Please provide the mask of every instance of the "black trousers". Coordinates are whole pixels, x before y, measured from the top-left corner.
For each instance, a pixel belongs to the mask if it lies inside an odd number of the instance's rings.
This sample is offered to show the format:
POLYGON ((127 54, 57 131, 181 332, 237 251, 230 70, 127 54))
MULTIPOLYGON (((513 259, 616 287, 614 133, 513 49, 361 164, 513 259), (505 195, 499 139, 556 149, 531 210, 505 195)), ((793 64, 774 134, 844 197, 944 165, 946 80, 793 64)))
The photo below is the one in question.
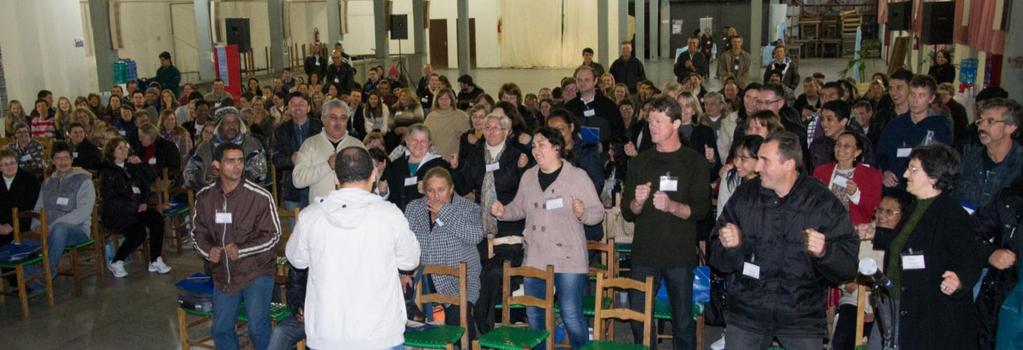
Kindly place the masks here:
MULTIPOLYGON (((678 350, 696 349, 695 323, 691 316, 693 276, 692 267, 660 268, 633 265, 631 271, 631 278, 642 282, 648 276, 653 276, 655 292, 662 280, 665 282, 671 309, 671 323, 673 339, 673 349, 678 350)), ((641 312, 644 301, 643 293, 633 291, 629 293, 629 307, 641 312)), ((634 339, 637 344, 642 344, 642 322, 631 322, 634 339)), ((651 343, 656 345, 656 325, 651 328, 651 343)))
MULTIPOLYGON (((832 350, 853 350, 855 346, 856 314, 857 309, 856 305, 847 304, 839 305, 838 314, 839 314, 832 340, 832 350)), ((865 322, 864 331, 865 335, 869 336, 870 330, 873 324, 872 322, 865 322)))
POLYGON ((148 228, 150 254, 149 254, 151 262, 156 260, 162 253, 162 247, 164 235, 164 220, 161 213, 149 206, 145 211, 137 213, 135 223, 118 232, 126 238, 117 251, 112 262, 122 261, 144 242, 148 228))

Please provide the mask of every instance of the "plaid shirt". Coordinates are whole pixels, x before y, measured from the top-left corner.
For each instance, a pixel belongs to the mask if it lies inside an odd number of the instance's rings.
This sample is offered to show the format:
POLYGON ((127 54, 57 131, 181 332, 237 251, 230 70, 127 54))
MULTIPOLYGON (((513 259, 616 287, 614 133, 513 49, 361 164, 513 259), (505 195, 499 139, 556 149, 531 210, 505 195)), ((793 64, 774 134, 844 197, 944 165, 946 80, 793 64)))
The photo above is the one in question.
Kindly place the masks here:
MULTIPOLYGON (((431 225, 426 197, 414 200, 407 205, 405 213, 411 228, 419 242, 421 250, 421 266, 432 265, 445 265, 455 267, 462 261, 468 262, 468 301, 474 303, 479 298, 481 266, 477 244, 484 238, 480 217, 480 206, 457 195, 442 208, 436 222, 431 225)), ((438 292, 449 295, 457 295, 459 291, 456 279, 450 276, 434 276, 433 281, 438 292)))

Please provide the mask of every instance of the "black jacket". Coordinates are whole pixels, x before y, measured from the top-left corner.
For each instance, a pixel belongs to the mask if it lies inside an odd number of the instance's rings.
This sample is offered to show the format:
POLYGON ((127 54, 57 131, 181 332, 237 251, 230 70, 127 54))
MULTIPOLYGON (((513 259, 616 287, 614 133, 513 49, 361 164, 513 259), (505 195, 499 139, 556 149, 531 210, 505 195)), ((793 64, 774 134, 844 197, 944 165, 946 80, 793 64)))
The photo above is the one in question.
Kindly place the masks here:
POLYGON ((329 65, 325 69, 322 91, 325 95, 327 93, 329 85, 334 85, 339 93, 346 94, 350 92, 354 85, 354 79, 355 73, 354 68, 345 62, 338 64, 329 65))
POLYGON ((100 218, 104 227, 116 231, 121 231, 137 222, 138 205, 146 203, 150 193, 150 183, 146 179, 155 178, 149 168, 143 164, 135 164, 125 163, 124 169, 108 161, 104 161, 100 171, 100 197, 102 198, 100 212, 100 218), (139 189, 137 194, 134 188, 139 189))
POLYGON ((588 103, 584 103, 579 96, 566 103, 565 108, 571 112, 576 120, 577 132, 585 127, 592 127, 599 128, 600 134, 600 140, 604 145, 606 151, 608 144, 608 140, 622 136, 624 132, 624 125, 618 108, 613 101, 597 92, 593 100, 588 103))
POLYGON ((701 158, 705 159, 705 148, 709 147, 713 150, 714 156, 714 162, 709 162, 708 167, 710 171, 710 179, 712 182, 719 177, 719 171, 722 166, 721 158, 717 147, 715 131, 708 126, 700 124, 693 124, 694 128, 690 138, 686 139, 686 146, 701 155, 701 158))
POLYGON ((476 98, 485 93, 483 89, 478 86, 472 85, 472 91, 460 90, 457 95, 457 103, 458 109, 467 110, 472 107, 472 105, 476 98))
POLYGON ((623 83, 628 87, 630 93, 635 93, 637 90, 637 84, 638 82, 646 79, 644 67, 641 61, 639 61, 634 55, 627 60, 620 57, 614 61, 610 67, 609 71, 614 77, 616 82, 623 83))
MULTIPOLYGON (((459 151, 458 153, 459 159, 466 159, 470 157, 470 154, 478 152, 483 148, 484 141, 482 136, 478 138, 475 143, 470 143, 469 138, 470 134, 475 136, 475 132, 472 128, 464 133, 459 137, 459 151)), ((511 133, 508 138, 513 138, 511 133)))
POLYGON ((673 70, 678 82, 682 83, 691 73, 695 72, 704 77, 708 76, 709 72, 709 66, 706 57, 701 53, 692 54, 689 50, 679 55, 675 62, 673 70), (689 61, 692 61, 695 70, 691 70, 684 64, 689 61))
MULTIPOLYGON (((605 157, 599 152, 597 143, 585 143, 576 135, 574 144, 571 150, 571 155, 568 160, 575 166, 583 169, 591 180, 598 195, 602 192, 605 180, 604 166, 605 164, 605 157)), ((604 234, 602 224, 585 225, 584 229, 587 240, 596 241, 602 239, 604 234)))
MULTIPOLYGON (((979 247, 974 240, 975 234, 968 214, 950 194, 942 193, 934 201, 919 220, 901 251, 891 251, 889 247, 915 209, 915 203, 903 209, 902 220, 894 230, 878 230, 873 241, 875 249, 885 249, 885 257, 910 251, 923 252, 925 268, 914 270, 902 269, 900 281, 899 348, 907 350, 922 349, 973 349, 977 347, 975 308, 972 297, 972 288, 980 275, 979 247), (942 274, 946 271, 956 272, 963 286, 950 297, 941 292, 942 274)), ((886 258, 885 271, 889 270, 886 258)))
POLYGON ((859 241, 854 231, 847 211, 840 201, 817 180, 807 175, 800 175, 795 184, 786 197, 779 198, 774 191, 763 187, 760 178, 742 183, 727 203, 712 234, 710 264, 722 272, 736 275, 734 283, 729 287, 725 315, 728 323, 756 332, 766 332, 773 330, 779 335, 824 337, 826 329, 825 303, 828 287, 852 280, 856 273, 859 241), (813 228, 827 236, 824 256, 820 258, 812 257, 806 250, 803 229, 813 228), (725 250, 717 236, 720 228, 731 222, 741 229, 741 246, 725 250), (760 266, 759 280, 743 275, 746 262, 760 266))
POLYGON ((81 143, 74 147, 72 155, 74 159, 72 165, 73 166, 80 167, 93 172, 98 171, 102 162, 102 156, 99 148, 86 138, 81 143))
MULTIPOLYGON (((1016 234, 1023 219, 1023 181, 1017 181, 1012 185, 1004 189, 986 206, 979 209, 971 217, 974 229, 981 244, 980 263, 987 264, 988 257, 997 249, 1008 249, 1018 255, 1023 251, 1023 238, 1016 234)), ((982 281, 979 295, 976 301, 980 337, 982 348, 990 348, 994 345, 999 313, 1002 305, 1008 295, 1018 283, 1018 271, 1020 264, 1018 260, 1016 264, 1004 270, 990 269, 982 281)))
POLYGON ((272 161, 277 171, 277 179, 280 201, 298 201, 302 191, 308 192, 308 188, 301 189, 296 189, 293 184, 292 177, 292 171, 295 165, 292 161, 292 155, 299 150, 303 142, 310 137, 319 134, 322 130, 322 122, 318 119, 309 117, 308 122, 308 133, 300 142, 296 136, 295 122, 292 120, 287 121, 276 128, 274 141, 272 161))
POLYGON ((643 120, 638 120, 630 129, 628 135, 630 143, 631 141, 636 147, 638 152, 640 153, 653 147, 654 145, 651 139, 651 135, 647 121, 643 120))
POLYGON ((410 177, 415 176, 418 182, 423 181, 427 171, 435 167, 442 167, 450 172, 451 168, 449 163, 441 157, 437 157, 420 164, 415 174, 410 174, 408 164, 408 155, 397 158, 389 163, 384 172, 383 180, 387 181, 389 194, 387 200, 395 204, 403 211, 408 203, 424 196, 419 191, 417 185, 413 185, 405 186, 405 180, 410 177))
POLYGON ((158 177, 162 177, 163 169, 168 169, 169 176, 173 179, 180 179, 182 171, 181 156, 175 144, 160 137, 156 137, 151 147, 155 147, 154 160, 145 157, 145 149, 140 145, 136 148, 135 153, 142 159, 142 164, 149 168, 148 173, 155 177, 146 179, 150 183, 158 177))
POLYGON ((320 77, 320 81, 323 82, 323 75, 328 64, 328 60, 326 57, 318 55, 309 55, 304 58, 304 70, 307 76, 308 76, 314 73, 320 77))
MULTIPOLYGON (((520 169, 517 164, 521 155, 526 155, 529 159, 529 152, 512 138, 508 138, 500 157, 497 161, 499 168, 494 173, 494 184, 498 201, 506 205, 514 199, 519 187, 521 176, 530 165, 520 169)), ((459 195, 465 195, 473 192, 478 203, 482 198, 482 188, 484 177, 486 173, 485 147, 478 147, 459 162, 459 166, 454 173, 455 188, 459 195)), ((498 231, 502 234, 521 234, 524 228, 524 220, 517 221, 498 221, 498 231)), ((484 139, 479 142, 484 143, 484 139)))
MULTIPOLYGON (((32 174, 23 170, 19 169, 15 175, 10 187, 8 188, 4 180, 0 178, 0 225, 7 224, 13 224, 12 215, 12 208, 17 208, 21 211, 29 211, 33 210, 39 195, 41 187, 39 180, 32 174)), ((13 240, 13 234, 0 235, 0 246, 9 243, 13 240)), ((20 223, 23 230, 26 230, 30 227, 31 219, 23 218, 20 223)))

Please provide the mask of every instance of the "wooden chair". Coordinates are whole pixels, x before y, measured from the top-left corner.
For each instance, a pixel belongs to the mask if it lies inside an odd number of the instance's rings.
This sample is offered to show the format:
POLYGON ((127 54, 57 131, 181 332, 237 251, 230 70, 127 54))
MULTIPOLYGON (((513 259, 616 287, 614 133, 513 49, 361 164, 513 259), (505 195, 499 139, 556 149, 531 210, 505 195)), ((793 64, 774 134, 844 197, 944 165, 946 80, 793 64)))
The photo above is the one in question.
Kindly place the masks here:
POLYGON ((69 246, 64 249, 66 259, 62 258, 61 262, 68 260, 70 265, 65 269, 58 265, 58 276, 72 277, 74 290, 74 296, 80 296, 82 293, 82 280, 85 278, 96 276, 98 285, 102 283, 105 275, 104 270, 106 260, 106 256, 104 248, 105 241, 102 233, 95 221, 98 211, 97 207, 93 205, 93 224, 91 225, 90 238, 83 242, 75 245, 69 246), (87 272, 90 265, 96 269, 92 272, 87 272))
MULTIPOLYGON (((38 281, 44 285, 48 306, 52 308, 54 304, 51 273, 49 261, 47 238, 48 238, 46 209, 41 209, 39 213, 26 212, 20 215, 17 208, 12 208, 13 244, 21 244, 21 238, 32 238, 40 240, 40 253, 36 256, 16 262, 0 262, 0 267, 13 270, 9 272, 4 272, 0 276, 5 277, 13 274, 17 280, 16 292, 10 292, 10 295, 18 295, 24 319, 29 319, 29 306, 28 283, 38 281), (37 218, 41 224, 36 232, 22 232, 19 217, 30 217, 37 218), (38 274, 29 275, 25 268, 30 266, 41 267, 43 271, 38 274)), ((3 290, 3 283, 0 281, 0 303, 4 302, 5 297, 9 292, 3 290)))
POLYGON ((285 248, 290 237, 294 229, 294 225, 297 221, 299 213, 299 209, 289 210, 282 208, 277 208, 279 220, 282 224, 281 229, 281 238, 278 242, 275 248, 278 257, 276 271, 274 278, 276 284, 283 288, 279 288, 279 296, 281 301, 287 304, 286 288, 288 273, 287 265, 288 261, 285 255, 285 248))
POLYGON ((183 250, 183 237, 179 231, 184 226, 186 217, 190 214, 191 202, 185 203, 185 205, 173 205, 173 196, 187 192, 181 188, 172 188, 172 183, 169 174, 169 169, 164 167, 161 178, 157 180, 157 190, 159 202, 158 204, 165 221, 165 232, 164 239, 171 242, 175 250, 176 256, 180 256, 183 250))
POLYGON ((271 193, 275 201, 280 200, 279 194, 277 174, 275 166, 271 164, 268 171, 270 175, 271 179, 271 193))
POLYGON ((503 267, 502 295, 503 305, 520 305, 536 307, 544 309, 545 317, 545 330, 535 330, 511 326, 511 312, 502 312, 502 325, 487 333, 472 342, 472 350, 477 350, 482 347, 507 350, 518 349, 530 349, 545 341, 547 349, 554 349, 553 337, 554 327, 554 266, 548 265, 545 270, 528 267, 522 267, 512 268, 510 261, 505 261, 503 267), (511 296, 511 281, 513 277, 535 278, 545 281, 545 298, 541 299, 531 296, 511 296))
MULTIPOLYGON (((606 278, 603 272, 599 272, 597 282, 597 302, 603 304, 608 295, 614 295, 616 289, 626 291, 630 289, 644 293, 643 313, 627 308, 598 308, 595 314, 593 339, 582 349, 650 349, 653 345, 650 332, 653 325, 653 300, 654 296, 653 277, 649 276, 642 282, 627 278, 618 277, 606 278), (643 335, 642 346, 629 343, 621 343, 603 339, 606 333, 604 327, 605 321, 611 324, 616 320, 643 322, 643 335)), ((613 338, 613 332, 608 332, 611 338, 613 338)), ((613 305, 613 301, 607 304, 613 305)))
POLYGON ((467 298, 468 294, 467 263, 462 260, 457 268, 444 265, 430 265, 423 268, 422 277, 415 287, 416 304, 423 311, 425 303, 435 303, 459 306, 459 326, 440 325, 423 331, 411 331, 405 332, 405 345, 414 348, 441 349, 454 350, 455 344, 460 342, 460 349, 469 349, 469 338, 466 333, 469 328, 468 310, 469 304, 467 298), (459 291, 458 295, 449 295, 436 293, 423 294, 424 285, 428 283, 428 276, 437 275, 453 276, 457 278, 459 291))
MULTIPOLYGON (((179 338, 181 342, 181 349, 187 349, 198 348, 215 350, 216 348, 213 343, 212 336, 206 336, 199 338, 192 338, 189 334, 189 329, 208 323, 212 323, 212 314, 208 312, 199 311, 178 307, 177 312, 179 338)), ((290 310, 286 305, 278 303, 272 303, 270 307, 271 325, 275 328, 277 324, 291 316, 290 310)), ((245 314, 245 308, 241 307, 237 318, 236 331, 239 335, 240 345, 243 348, 247 347, 248 343, 243 343, 247 337, 243 336, 246 331, 247 318, 245 314)), ((299 349, 305 349, 304 340, 299 344, 299 349)))

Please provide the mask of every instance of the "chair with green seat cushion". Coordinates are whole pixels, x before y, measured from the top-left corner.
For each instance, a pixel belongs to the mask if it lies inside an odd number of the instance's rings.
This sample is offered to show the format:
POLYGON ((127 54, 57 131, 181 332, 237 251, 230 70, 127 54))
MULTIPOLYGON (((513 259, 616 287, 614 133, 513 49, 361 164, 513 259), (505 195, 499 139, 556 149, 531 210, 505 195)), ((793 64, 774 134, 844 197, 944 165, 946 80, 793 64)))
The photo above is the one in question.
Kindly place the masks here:
MULTIPOLYGON (((612 305, 606 308, 602 307, 596 309, 593 327, 593 340, 586 344, 582 349, 597 350, 614 349, 618 350, 649 349, 653 343, 650 332, 653 322, 654 297, 653 276, 648 276, 643 283, 629 278, 619 277, 605 278, 604 273, 598 273, 596 296, 596 304, 605 305, 610 298, 612 305), (610 340, 605 340, 605 323, 611 324, 615 320, 643 322, 643 338, 642 345, 630 343, 621 343, 610 340), (629 292, 634 290, 644 294, 643 313, 635 311, 627 307, 613 307, 613 296, 615 292, 629 292)), ((608 336, 613 338, 613 333, 608 336)))
POLYGON ((424 310, 424 305, 428 303, 455 305, 459 306, 459 326, 453 326, 443 325, 424 330, 405 332, 405 345, 409 347, 436 349, 454 349, 454 344, 461 340, 461 349, 468 349, 469 339, 465 334, 469 324, 468 315, 468 295, 467 262, 461 261, 457 268, 444 265, 429 265, 422 268, 422 275, 415 287, 415 301, 420 310, 424 310), (424 288, 433 275, 441 275, 452 276, 456 278, 459 291, 458 295, 448 295, 437 292, 424 294, 424 288))
POLYGON ((525 266, 513 268, 510 262, 506 260, 503 265, 502 284, 502 297, 503 305, 534 307, 543 308, 545 315, 545 330, 537 330, 511 326, 511 312, 502 312, 501 323, 498 327, 472 342, 472 349, 477 350, 481 348, 504 349, 530 349, 544 342, 547 349, 554 349, 553 337, 551 336, 554 332, 554 269, 552 265, 548 265, 545 270, 525 266), (545 290, 544 299, 526 295, 520 296, 512 296, 511 289, 511 280, 515 277, 532 278, 545 281, 545 290))

